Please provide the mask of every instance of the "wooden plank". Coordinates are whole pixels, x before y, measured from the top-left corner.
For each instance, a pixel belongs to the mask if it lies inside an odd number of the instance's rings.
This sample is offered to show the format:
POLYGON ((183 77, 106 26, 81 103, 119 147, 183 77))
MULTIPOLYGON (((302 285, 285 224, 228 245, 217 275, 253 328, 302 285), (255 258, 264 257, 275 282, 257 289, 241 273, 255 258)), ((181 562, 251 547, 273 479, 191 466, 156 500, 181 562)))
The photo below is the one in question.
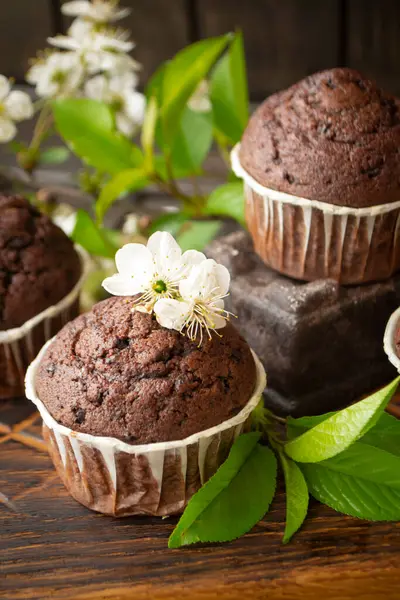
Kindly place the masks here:
MULTIPOLYGON (((143 65, 140 77, 143 86, 161 62, 170 58, 180 49, 189 43, 188 25, 185 0, 135 0, 123 0, 120 5, 131 8, 131 14, 117 24, 132 31, 132 38, 137 44, 131 55, 143 65)), ((69 25, 71 19, 65 19, 65 27, 69 25)))
MULTIPOLYGON (((87 600, 177 600, 248 600, 318 599, 335 600, 339 598, 373 600, 379 598, 398 600, 400 569, 400 523, 371 523, 340 515, 312 500, 306 524, 286 547, 281 543, 284 526, 285 504, 283 490, 279 490, 269 514, 246 536, 227 544, 204 544, 178 550, 168 550, 167 541, 177 518, 162 519, 145 517, 114 519, 90 512, 71 499, 54 472, 48 455, 11 441, 0 446, 0 598, 18 600, 44 600, 48 598, 87 600)), ((26 411, 26 403, 22 400, 0 404, 0 422, 4 411, 10 414, 10 403, 14 411, 14 424, 26 411)), ((37 432, 35 427, 28 427, 28 432, 37 432)))
POLYGON ((347 4, 347 53, 346 61, 347 65, 360 70, 368 76, 373 78, 388 91, 400 95, 399 59, 400 53, 400 3, 392 0, 349 0, 347 4))
POLYGON ((0 73, 14 77, 19 81, 23 80, 29 65, 29 60, 35 56, 38 50, 42 49, 47 45, 46 38, 53 33, 52 28, 50 5, 49 0, 2 0, 0 11, 0 73))
POLYGON ((296 0, 254 0, 250 3, 227 0, 198 0, 197 8, 199 16, 200 30, 203 37, 220 34, 240 27, 244 32, 250 91, 250 95, 253 100, 261 100, 270 93, 289 86, 305 76, 319 70, 334 66, 337 62, 339 46, 339 3, 335 0, 304 0, 300 2, 296 0))

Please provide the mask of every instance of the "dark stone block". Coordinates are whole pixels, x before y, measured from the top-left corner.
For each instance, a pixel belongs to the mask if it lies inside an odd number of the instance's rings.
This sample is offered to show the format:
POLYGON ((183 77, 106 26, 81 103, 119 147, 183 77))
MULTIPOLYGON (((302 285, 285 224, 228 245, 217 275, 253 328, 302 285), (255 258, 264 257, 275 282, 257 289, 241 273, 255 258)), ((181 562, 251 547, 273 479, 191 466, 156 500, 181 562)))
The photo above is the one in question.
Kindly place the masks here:
POLYGON ((381 283, 349 287, 339 286, 334 280, 320 280, 309 283, 292 280, 275 272, 264 265, 253 251, 251 239, 245 232, 240 231, 218 239, 209 246, 208 255, 226 266, 232 274, 231 293, 227 306, 238 318, 238 327, 264 364, 268 375, 267 404, 277 413, 294 415, 319 414, 345 406, 389 381, 396 374, 383 351, 383 334, 390 315, 400 304, 400 273, 381 283))

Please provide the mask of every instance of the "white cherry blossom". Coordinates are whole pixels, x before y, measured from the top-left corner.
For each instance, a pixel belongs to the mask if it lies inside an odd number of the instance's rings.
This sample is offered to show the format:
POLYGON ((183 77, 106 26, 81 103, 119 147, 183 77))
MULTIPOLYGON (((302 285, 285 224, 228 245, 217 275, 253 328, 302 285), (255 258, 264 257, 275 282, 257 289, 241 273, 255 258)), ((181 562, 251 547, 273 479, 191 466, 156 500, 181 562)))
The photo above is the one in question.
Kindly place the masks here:
POLYGON ((103 75, 97 75, 87 82, 85 86, 85 95, 93 99, 107 103, 113 110, 115 114, 117 128, 128 137, 132 137, 139 127, 143 122, 145 110, 145 96, 134 89, 137 83, 137 79, 134 73, 129 72, 119 76, 107 77, 103 75))
POLYGON ((229 314, 224 308, 224 299, 228 294, 230 282, 230 273, 224 266, 217 263, 212 259, 208 259, 193 267, 188 277, 180 282, 179 287, 180 299, 170 298, 159 299, 154 306, 154 312, 159 323, 164 327, 182 332, 186 328, 186 334, 192 341, 197 340, 202 344, 204 330, 211 339, 211 332, 225 327, 229 314))
POLYGON ((75 94, 80 87, 82 83, 85 73, 83 65, 76 53, 72 52, 53 52, 43 59, 39 59, 31 68, 27 74, 27 81, 36 86, 36 93, 41 97, 61 97, 75 94))
POLYGON ((29 95, 24 92, 16 90, 11 90, 11 86, 9 81, 4 75, 0 75, 0 143, 6 143, 12 140, 15 136, 17 132, 15 122, 23 121, 32 117, 34 113, 33 105, 29 95))
POLYGON ((177 296, 179 284, 189 273, 192 267, 206 260, 205 255, 194 250, 190 250, 182 254, 180 247, 171 235, 166 232, 156 232, 150 237, 146 246, 142 244, 134 243, 127 244, 117 251, 115 259, 118 273, 103 280, 103 287, 111 294, 121 296, 131 296, 141 294, 135 303, 143 310, 151 312, 156 302, 160 299, 171 299, 177 296))
POLYGON ((110 0, 94 0, 91 2, 87 0, 75 0, 63 4, 61 10, 64 15, 74 17, 79 17, 97 23, 101 23, 114 22, 124 18, 130 14, 130 8, 118 8, 118 1, 110 0))

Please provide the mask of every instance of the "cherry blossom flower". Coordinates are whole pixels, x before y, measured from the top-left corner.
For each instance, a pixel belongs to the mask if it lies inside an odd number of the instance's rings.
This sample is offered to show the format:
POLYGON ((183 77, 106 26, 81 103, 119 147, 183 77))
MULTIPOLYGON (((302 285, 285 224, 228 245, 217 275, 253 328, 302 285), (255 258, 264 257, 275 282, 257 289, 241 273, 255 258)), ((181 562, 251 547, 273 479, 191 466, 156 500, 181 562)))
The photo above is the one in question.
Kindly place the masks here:
POLYGON ((64 15, 74 17, 78 17, 96 23, 103 23, 114 22, 124 18, 130 14, 130 9, 126 8, 118 8, 118 1, 112 0, 93 0, 93 2, 86 0, 75 0, 63 4, 61 10, 64 15))
POLYGON ((145 110, 145 99, 144 95, 135 90, 137 79, 134 73, 129 72, 119 76, 107 77, 103 75, 98 75, 89 80, 85 86, 85 95, 93 99, 101 101, 109 105, 115 114, 117 128, 128 137, 132 137, 139 127, 143 122, 145 110))
POLYGON ((154 312, 159 323, 164 327, 182 332, 186 328, 186 334, 192 341, 197 340, 202 344, 204 330, 211 339, 211 332, 225 327, 229 314, 224 308, 224 299, 228 294, 230 282, 230 273, 224 266, 217 263, 212 259, 207 259, 193 267, 188 277, 179 283, 179 294, 181 299, 169 298, 159 299, 154 306, 154 312))
POLYGON ((61 97, 75 94, 82 84, 85 72, 82 64, 75 52, 55 52, 50 54, 46 57, 37 61, 28 72, 26 77, 28 82, 36 86, 36 93, 41 97, 61 97))
POLYGON ((166 232, 156 232, 150 237, 146 246, 142 244, 134 243, 127 244, 117 251, 115 261, 119 273, 103 280, 103 286, 110 294, 122 296, 131 296, 141 294, 135 303, 142 311, 151 312, 158 299, 172 299, 177 296, 179 284, 189 273, 192 267, 206 260, 205 255, 194 250, 190 250, 182 254, 180 247, 171 235, 166 232))
POLYGON ((15 136, 17 132, 15 124, 17 122, 32 118, 34 111, 33 105, 29 95, 24 92, 16 90, 12 92, 10 82, 4 75, 0 75, 0 143, 6 143, 12 140, 15 136))

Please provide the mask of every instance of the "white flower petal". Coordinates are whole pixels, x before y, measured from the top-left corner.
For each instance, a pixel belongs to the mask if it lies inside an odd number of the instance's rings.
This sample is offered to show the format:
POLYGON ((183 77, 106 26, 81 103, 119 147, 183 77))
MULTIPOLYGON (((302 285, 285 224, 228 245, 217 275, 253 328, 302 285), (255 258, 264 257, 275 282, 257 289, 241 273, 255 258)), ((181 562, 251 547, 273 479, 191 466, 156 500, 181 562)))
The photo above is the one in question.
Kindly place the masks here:
POLYGON ((17 132, 15 125, 12 121, 4 117, 0 117, 0 143, 6 143, 12 140, 15 136, 17 132))
POLYGON ((156 232, 148 239, 147 247, 153 256, 157 271, 160 275, 162 274, 167 276, 175 270, 177 265, 175 264, 180 262, 182 252, 178 244, 170 233, 166 232, 156 232))
POLYGON ((102 285, 105 290, 109 293, 113 295, 120 296, 132 296, 142 292, 143 288, 140 283, 136 281, 131 277, 119 274, 116 274, 103 280, 102 285))
POLYGON ((77 18, 73 22, 67 32, 68 36, 74 38, 76 41, 85 42, 89 36, 93 34, 94 28, 93 30, 94 25, 89 21, 82 19, 77 18))
POLYGON ((137 124, 131 121, 131 119, 121 112, 116 114, 116 125, 118 130, 124 135, 129 138, 133 137, 138 128, 137 124))
POLYGON ((230 285, 230 274, 227 268, 220 264, 216 263, 214 270, 220 292, 219 292, 222 296, 228 293, 230 285))
POLYGON ((61 11, 64 15, 74 17, 79 17, 86 16, 90 13, 91 3, 87 0, 74 0, 69 2, 64 3, 61 7, 61 11))
POLYGON ((7 114, 12 120, 16 121, 20 121, 32 118, 34 112, 34 108, 30 96, 26 93, 21 91, 15 90, 17 91, 11 91, 7 98, 5 99, 4 104, 7 114))
POLYGON ((188 106, 192 111, 202 113, 206 113, 211 111, 212 105, 210 100, 209 89, 209 85, 206 80, 202 80, 190 98, 188 102, 188 106))
POLYGON ((70 50, 78 50, 79 46, 78 41, 73 38, 68 36, 60 35, 55 36, 47 38, 48 43, 53 46, 63 49, 70 50))
POLYGON ((188 250, 183 253, 181 258, 182 266, 182 275, 186 276, 190 273, 191 268, 197 265, 206 260, 206 256, 202 253, 198 251, 194 250, 188 250))
POLYGON ((181 330, 191 312, 192 308, 189 303, 172 299, 162 299, 157 301, 154 307, 154 312, 158 322, 161 326, 170 329, 181 330))
POLYGON ((211 319, 213 323, 213 328, 216 329, 221 329, 225 327, 227 322, 226 318, 223 317, 217 314, 212 314, 211 319))
POLYGON ((130 90, 122 93, 124 100, 124 111, 126 115, 134 124, 138 125, 142 125, 144 119, 146 104, 146 100, 144 95, 134 90, 130 90))
POLYGON ((110 102, 109 84, 107 78, 103 75, 98 75, 86 82, 85 88, 85 93, 87 97, 97 100, 106 102, 110 102))
POLYGON ((10 91, 10 83, 8 79, 4 75, 0 75, 0 102, 4 100, 8 95, 10 91))
POLYGON ((151 253, 145 245, 136 243, 130 243, 125 245, 117 251, 115 259, 116 265, 120 274, 132 276, 134 279, 140 282, 151 281, 154 274, 154 265, 151 253))
POLYGON ((121 96, 125 90, 132 91, 137 86, 138 82, 138 78, 135 72, 127 71, 129 72, 120 73, 112 76, 108 78, 108 84, 110 91, 119 96, 121 96))

